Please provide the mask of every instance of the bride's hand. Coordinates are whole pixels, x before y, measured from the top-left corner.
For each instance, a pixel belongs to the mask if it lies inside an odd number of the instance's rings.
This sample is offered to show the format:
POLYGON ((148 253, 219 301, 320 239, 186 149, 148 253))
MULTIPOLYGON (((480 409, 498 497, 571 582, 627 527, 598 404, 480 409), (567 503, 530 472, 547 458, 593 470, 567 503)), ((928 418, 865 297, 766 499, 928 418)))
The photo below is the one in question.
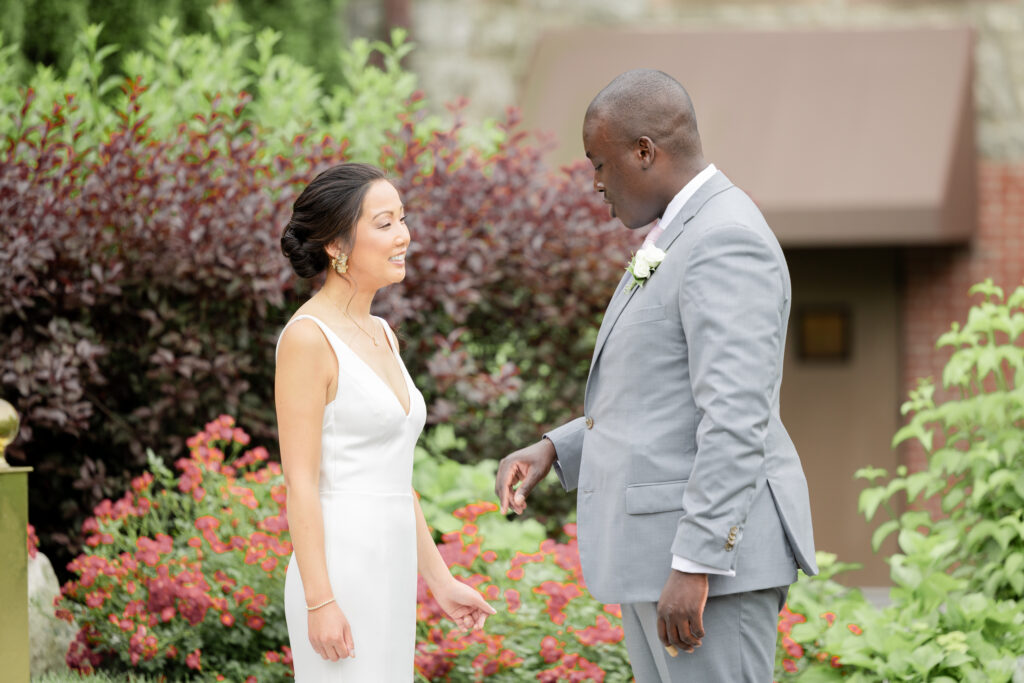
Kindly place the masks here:
POLYGON ((349 622, 336 602, 332 603, 308 614, 308 629, 309 639, 314 651, 326 660, 334 661, 355 656, 353 639, 349 622))
POLYGON ((460 582, 453 577, 441 587, 432 591, 440 606, 456 625, 465 630, 479 629, 483 627, 487 616, 496 614, 496 610, 488 604, 480 593, 472 587, 460 582))

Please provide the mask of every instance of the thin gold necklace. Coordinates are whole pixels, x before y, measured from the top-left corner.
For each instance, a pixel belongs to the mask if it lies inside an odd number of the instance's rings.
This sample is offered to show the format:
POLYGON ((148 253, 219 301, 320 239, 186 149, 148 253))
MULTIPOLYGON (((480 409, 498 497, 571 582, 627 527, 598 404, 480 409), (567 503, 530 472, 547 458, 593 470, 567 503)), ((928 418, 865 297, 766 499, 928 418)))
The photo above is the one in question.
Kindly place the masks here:
POLYGON ((347 310, 343 308, 325 291, 321 289, 321 291, 327 299, 365 335, 369 337, 373 343, 375 347, 379 346, 379 343, 375 335, 368 332, 349 314, 347 310))

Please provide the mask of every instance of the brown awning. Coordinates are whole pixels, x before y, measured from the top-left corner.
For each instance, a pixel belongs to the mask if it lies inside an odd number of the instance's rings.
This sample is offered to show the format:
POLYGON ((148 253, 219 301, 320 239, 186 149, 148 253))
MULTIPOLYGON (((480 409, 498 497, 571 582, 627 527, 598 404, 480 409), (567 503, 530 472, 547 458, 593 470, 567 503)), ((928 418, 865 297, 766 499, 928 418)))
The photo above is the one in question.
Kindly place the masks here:
POLYGON ((974 232, 977 220, 976 157, 974 135, 972 34, 969 28, 895 30, 679 31, 649 32, 573 28, 546 33, 540 40, 524 84, 521 101, 527 126, 555 133, 557 145, 548 156, 554 164, 582 159, 581 127, 584 110, 593 96, 618 73, 636 67, 658 68, 674 76, 688 89, 694 101, 706 157, 754 198, 785 246, 949 244, 966 241, 974 232))

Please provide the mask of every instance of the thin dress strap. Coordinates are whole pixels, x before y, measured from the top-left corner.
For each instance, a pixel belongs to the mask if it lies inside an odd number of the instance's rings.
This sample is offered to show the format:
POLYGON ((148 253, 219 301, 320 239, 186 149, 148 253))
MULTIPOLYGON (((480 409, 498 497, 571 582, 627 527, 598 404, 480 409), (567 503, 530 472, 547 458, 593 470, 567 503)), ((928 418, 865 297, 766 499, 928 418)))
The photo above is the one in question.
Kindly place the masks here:
POLYGON ((400 357, 400 351, 397 339, 392 329, 386 320, 378 316, 374 316, 381 324, 387 337, 389 344, 395 355, 400 357))
POLYGON ((302 314, 294 317, 287 323, 280 333, 275 350, 275 361, 276 363, 281 340, 286 330, 295 322, 302 319, 310 319, 320 328, 339 362, 340 368, 340 357, 339 350, 334 340, 336 336, 324 322, 314 316, 306 314, 302 314))

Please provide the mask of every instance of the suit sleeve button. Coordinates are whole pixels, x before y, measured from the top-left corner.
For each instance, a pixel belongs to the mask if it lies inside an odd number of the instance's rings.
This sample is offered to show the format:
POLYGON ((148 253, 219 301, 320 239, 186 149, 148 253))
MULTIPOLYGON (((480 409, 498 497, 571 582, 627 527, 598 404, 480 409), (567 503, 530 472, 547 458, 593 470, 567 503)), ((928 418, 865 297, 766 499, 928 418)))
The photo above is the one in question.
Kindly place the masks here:
POLYGON ((585 420, 586 428, 589 430, 593 428, 594 422, 592 418, 587 416, 585 420))

